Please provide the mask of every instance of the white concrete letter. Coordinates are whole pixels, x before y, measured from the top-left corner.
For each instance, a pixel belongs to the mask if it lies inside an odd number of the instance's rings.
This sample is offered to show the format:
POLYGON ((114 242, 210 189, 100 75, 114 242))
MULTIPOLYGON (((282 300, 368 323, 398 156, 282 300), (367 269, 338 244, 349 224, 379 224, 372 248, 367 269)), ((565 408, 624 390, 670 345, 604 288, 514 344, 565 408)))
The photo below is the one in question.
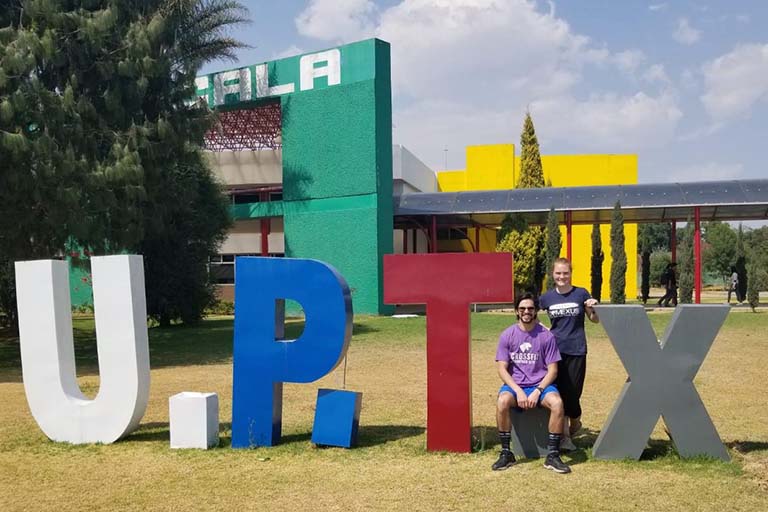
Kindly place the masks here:
POLYGON ((260 64, 255 66, 256 86, 256 94, 258 98, 281 95, 284 94, 293 93, 295 89, 294 83, 291 83, 282 85, 270 86, 269 83, 268 64, 260 64))
POLYGON ((76 377, 68 270, 67 262, 54 260, 17 262, 15 266, 23 380, 28 403, 34 419, 51 440, 76 444, 91 443, 112 443, 129 433, 139 425, 148 401, 150 376, 143 264, 142 257, 121 255, 91 258, 100 381, 100 388, 95 399, 89 400, 80 391, 76 377))
POLYGON ((341 81, 341 72, 340 51, 336 49, 326 51, 309 55, 302 56, 300 60, 300 91, 310 90, 314 88, 314 79, 318 77, 327 76, 328 86, 338 85, 341 81), (314 67, 317 62, 325 62, 327 65, 320 67, 314 67))
POLYGON ((203 76, 195 78, 196 90, 196 98, 201 99, 207 103, 208 102, 208 98, 209 80, 208 76, 203 76))
POLYGON ((238 70, 228 71, 220 73, 214 76, 214 103, 216 106, 223 105, 227 94, 239 94, 239 102, 251 101, 251 76, 248 68, 243 68, 238 70), (227 85, 226 82, 234 82, 227 85))

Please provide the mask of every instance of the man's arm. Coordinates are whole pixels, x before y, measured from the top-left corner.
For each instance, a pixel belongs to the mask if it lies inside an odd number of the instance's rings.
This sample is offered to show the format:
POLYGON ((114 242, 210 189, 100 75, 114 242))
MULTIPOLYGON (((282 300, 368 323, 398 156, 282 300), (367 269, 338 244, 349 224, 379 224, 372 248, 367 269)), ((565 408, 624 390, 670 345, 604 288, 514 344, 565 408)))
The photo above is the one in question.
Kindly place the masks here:
POLYGON ((503 382, 509 386, 516 394, 518 405, 522 408, 527 408, 521 405, 524 400, 525 394, 521 387, 514 381, 509 371, 509 365, 508 361, 497 361, 497 370, 499 375, 503 382))
POLYGON ((543 389, 555 382, 558 371, 558 362, 553 362, 547 365, 547 373, 538 385, 536 390, 534 390, 528 398, 528 402, 532 404, 528 407, 536 407, 539 398, 543 389))

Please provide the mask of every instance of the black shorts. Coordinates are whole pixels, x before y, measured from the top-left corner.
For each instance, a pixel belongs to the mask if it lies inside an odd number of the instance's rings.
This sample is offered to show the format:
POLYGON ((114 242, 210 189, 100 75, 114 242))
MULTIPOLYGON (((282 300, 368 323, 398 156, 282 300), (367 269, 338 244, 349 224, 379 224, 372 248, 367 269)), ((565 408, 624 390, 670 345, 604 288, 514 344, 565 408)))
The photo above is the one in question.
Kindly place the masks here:
POLYGON ((563 401, 565 414, 568 418, 577 418, 581 416, 582 412, 580 403, 580 399, 583 389, 586 371, 586 355, 580 356, 575 355, 561 354, 562 359, 558 364, 558 373, 556 382, 563 401))

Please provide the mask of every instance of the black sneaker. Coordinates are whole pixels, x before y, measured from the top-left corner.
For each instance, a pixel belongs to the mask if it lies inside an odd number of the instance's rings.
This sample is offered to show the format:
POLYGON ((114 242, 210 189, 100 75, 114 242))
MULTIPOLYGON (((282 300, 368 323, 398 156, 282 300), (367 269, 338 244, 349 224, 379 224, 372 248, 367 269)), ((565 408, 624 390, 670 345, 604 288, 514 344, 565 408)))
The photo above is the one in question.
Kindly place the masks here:
POLYGON ((546 458, 544 465, 544 468, 549 469, 557 473, 565 474, 571 472, 570 467, 563 462, 558 454, 549 454, 546 458))
POLYGON ((510 451, 506 450, 502 450, 497 461, 492 465, 492 470, 497 471, 504 470, 512 466, 516 461, 514 454, 510 451))

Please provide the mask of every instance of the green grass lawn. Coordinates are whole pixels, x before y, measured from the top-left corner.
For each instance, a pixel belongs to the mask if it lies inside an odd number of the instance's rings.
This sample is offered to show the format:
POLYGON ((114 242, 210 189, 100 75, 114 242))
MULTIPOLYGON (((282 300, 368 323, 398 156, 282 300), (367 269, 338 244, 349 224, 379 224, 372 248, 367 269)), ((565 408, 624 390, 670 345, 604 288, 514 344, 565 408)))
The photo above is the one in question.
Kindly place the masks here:
MULTIPOLYGON (((588 375, 583 403, 585 427, 575 440, 579 450, 565 457, 575 471, 569 476, 556 475, 543 469, 539 460, 525 460, 503 473, 489 471, 498 451, 494 418, 494 401, 499 384, 494 361, 497 334, 514 320, 513 315, 482 313, 472 315, 473 410, 475 451, 471 454, 430 453, 425 450, 426 386, 425 319, 356 317, 347 363, 346 388, 363 392, 359 447, 350 450, 314 447, 310 441, 316 394, 319 387, 340 387, 343 380, 341 367, 316 383, 285 385, 282 444, 273 448, 230 449, 232 318, 209 319, 199 326, 149 330, 152 380, 148 410, 139 429, 114 445, 74 446, 49 442, 31 419, 24 396, 17 341, 0 337, 0 510, 189 510, 229 508, 275 510, 478 510, 530 508, 537 510, 627 510, 768 510, 768 400, 761 386, 768 347, 768 313, 731 313, 696 379, 697 387, 733 459, 730 463, 702 459, 680 460, 660 423, 640 461, 596 461, 590 452, 627 376, 600 325, 588 325, 589 346, 588 375), (169 449, 168 397, 181 391, 214 391, 220 396, 221 444, 210 451, 169 449)), ((92 318, 74 320, 79 381, 85 393, 93 397, 99 388, 92 318)), ((649 315, 655 330, 661 335, 672 314, 666 311, 649 315)), ((289 337, 300 334, 303 323, 291 320, 286 330, 289 337)))

